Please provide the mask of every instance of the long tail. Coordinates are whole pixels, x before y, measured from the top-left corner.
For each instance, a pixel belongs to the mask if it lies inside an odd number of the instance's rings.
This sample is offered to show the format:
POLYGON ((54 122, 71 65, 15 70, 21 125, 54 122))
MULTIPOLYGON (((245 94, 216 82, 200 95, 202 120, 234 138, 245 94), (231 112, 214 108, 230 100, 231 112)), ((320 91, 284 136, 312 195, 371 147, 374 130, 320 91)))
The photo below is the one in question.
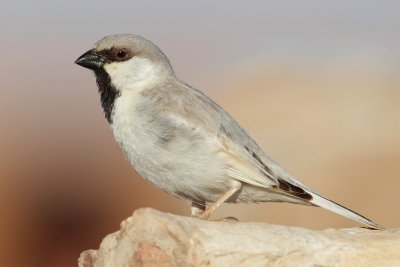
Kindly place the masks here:
POLYGON ((367 218, 349 209, 319 195, 313 192, 311 194, 313 198, 308 202, 310 202, 317 206, 321 207, 338 214, 356 221, 369 226, 375 229, 385 229, 367 218))

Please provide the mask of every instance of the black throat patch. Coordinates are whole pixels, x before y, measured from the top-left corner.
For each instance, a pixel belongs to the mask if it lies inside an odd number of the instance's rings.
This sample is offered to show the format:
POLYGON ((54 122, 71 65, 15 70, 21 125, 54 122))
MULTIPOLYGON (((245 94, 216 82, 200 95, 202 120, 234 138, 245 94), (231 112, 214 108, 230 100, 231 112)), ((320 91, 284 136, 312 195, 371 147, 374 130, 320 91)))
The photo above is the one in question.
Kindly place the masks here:
POLYGON ((119 96, 119 94, 117 90, 112 86, 110 77, 104 69, 97 69, 96 71, 95 69, 96 81, 98 86, 98 90, 100 94, 101 99, 101 103, 105 114, 105 116, 109 124, 112 124, 112 117, 111 117, 114 106, 115 99, 119 96))

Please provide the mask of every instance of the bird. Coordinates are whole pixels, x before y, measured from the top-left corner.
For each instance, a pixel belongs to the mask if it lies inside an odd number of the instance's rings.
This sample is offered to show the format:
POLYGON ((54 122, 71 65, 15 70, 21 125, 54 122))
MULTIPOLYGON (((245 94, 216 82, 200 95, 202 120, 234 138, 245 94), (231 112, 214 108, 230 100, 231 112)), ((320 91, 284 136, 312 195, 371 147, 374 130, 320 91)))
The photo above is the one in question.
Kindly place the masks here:
POLYGON ((321 207, 375 229, 384 229, 378 224, 359 214, 320 195, 288 172, 271 158, 225 110, 202 92, 194 88, 177 77, 167 57, 156 44, 140 36, 132 34, 113 34, 105 37, 95 43, 93 47, 78 58, 75 63, 94 72, 104 114, 116 140, 125 157, 139 175, 156 187, 176 197, 191 202, 191 216, 207 220, 222 203, 241 203, 282 202, 321 207))

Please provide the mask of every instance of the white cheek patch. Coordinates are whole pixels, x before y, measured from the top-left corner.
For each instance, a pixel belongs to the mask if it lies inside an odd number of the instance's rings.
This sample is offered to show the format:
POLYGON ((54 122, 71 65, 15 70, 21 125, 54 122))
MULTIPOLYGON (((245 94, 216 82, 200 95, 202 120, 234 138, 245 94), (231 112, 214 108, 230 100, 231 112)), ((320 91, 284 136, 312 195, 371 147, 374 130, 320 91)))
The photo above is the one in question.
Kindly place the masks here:
POLYGON ((116 87, 117 90, 134 89, 142 88, 150 85, 157 81, 161 68, 148 59, 139 57, 134 57, 129 60, 121 62, 115 62, 103 65, 106 72, 107 72, 111 79, 112 84, 116 87))

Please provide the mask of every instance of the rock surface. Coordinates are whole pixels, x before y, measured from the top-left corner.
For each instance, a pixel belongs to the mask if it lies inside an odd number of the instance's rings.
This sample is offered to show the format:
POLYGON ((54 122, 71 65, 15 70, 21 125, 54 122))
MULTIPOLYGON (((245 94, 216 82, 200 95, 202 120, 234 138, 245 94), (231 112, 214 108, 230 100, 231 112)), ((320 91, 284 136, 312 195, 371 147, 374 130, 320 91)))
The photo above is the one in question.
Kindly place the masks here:
POLYGON ((261 223, 244 223, 233 221, 207 221, 163 213, 149 208, 144 208, 135 211, 133 215, 121 223, 121 230, 107 236, 102 242, 98 250, 89 250, 82 253, 79 259, 79 267, 117 267, 144 266, 148 267, 165 266, 261 266, 400 266, 400 230, 389 230, 379 231, 357 228, 319 231, 261 223))

